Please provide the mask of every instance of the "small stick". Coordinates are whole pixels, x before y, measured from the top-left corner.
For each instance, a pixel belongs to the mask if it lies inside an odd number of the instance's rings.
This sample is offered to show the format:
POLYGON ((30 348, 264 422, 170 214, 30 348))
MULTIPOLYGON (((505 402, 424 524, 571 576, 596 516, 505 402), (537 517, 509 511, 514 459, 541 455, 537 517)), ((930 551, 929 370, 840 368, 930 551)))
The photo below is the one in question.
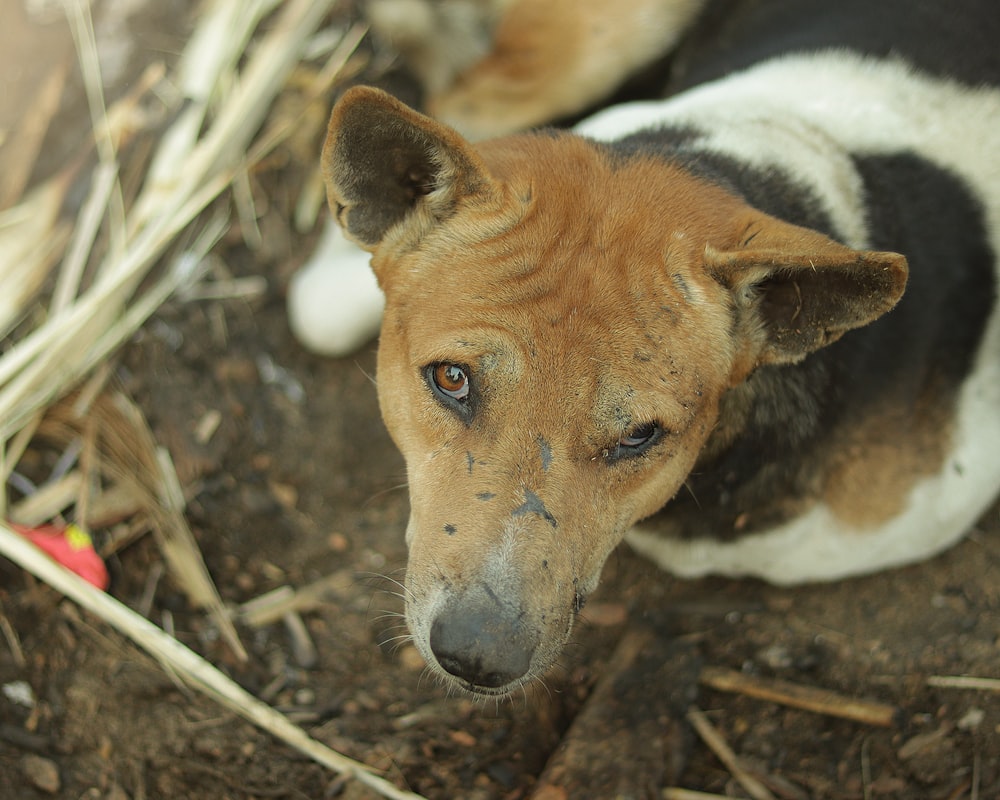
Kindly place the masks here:
POLYGON ((310 635, 301 617, 296 612, 290 612, 284 615, 283 620, 291 641, 293 656, 298 665, 307 669, 315 666, 318 660, 318 653, 310 635))
POLYGON ((27 661, 25 657, 16 632, 0 608, 0 630, 6 640, 16 667, 23 668, 27 666, 27 661))
POLYGON ((761 678, 722 668, 705 667, 702 671, 699 682, 717 690, 741 694, 812 712, 852 720, 877 727, 893 727, 899 710, 888 704, 846 697, 831 691, 778 680, 761 678))
POLYGON ((940 688, 967 689, 981 691, 1000 692, 1000 679, 968 676, 945 676, 935 675, 927 678, 926 685, 940 688))
POLYGON ((686 789, 678 787, 667 787, 662 790, 661 796, 662 800, 732 800, 729 797, 712 793, 708 793, 686 789))
POLYGON ((700 737, 726 767, 753 800, 775 800, 774 795, 760 782, 745 771, 736 755, 722 736, 710 722, 703 712, 699 709, 692 707, 686 716, 700 737))
POLYGON ((238 609, 238 615, 243 623, 256 628, 263 627, 274 623, 291 613, 307 612, 320 606, 328 595, 335 591, 338 583, 344 580, 342 575, 334 573, 296 590, 286 584, 243 603, 238 609))

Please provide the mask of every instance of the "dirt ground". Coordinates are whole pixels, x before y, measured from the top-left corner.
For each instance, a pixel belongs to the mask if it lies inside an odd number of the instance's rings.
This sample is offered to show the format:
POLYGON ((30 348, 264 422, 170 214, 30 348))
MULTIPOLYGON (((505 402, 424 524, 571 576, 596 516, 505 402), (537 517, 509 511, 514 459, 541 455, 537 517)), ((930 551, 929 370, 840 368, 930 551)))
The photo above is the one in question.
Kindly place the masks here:
MULTIPOLYGON (((835 584, 781 590, 755 581, 669 579, 624 547, 612 556, 559 667, 540 685, 506 701, 478 701, 451 695, 432 678, 403 634, 396 586, 405 568, 404 526, 408 511, 403 464, 380 423, 373 382, 375 344, 350 359, 327 360, 304 353, 287 330, 283 297, 288 278, 309 252, 313 237, 294 237, 283 215, 305 167, 290 161, 265 176, 272 212, 262 223, 268 247, 249 253, 235 228, 218 253, 234 277, 265 276, 268 288, 262 297, 168 303, 120 355, 115 377, 146 413, 159 442, 170 450, 189 498, 188 518, 224 601, 235 606, 281 586, 299 587, 328 578, 329 589, 319 607, 303 615, 316 655, 303 651, 284 624, 239 629, 251 659, 240 664, 210 624, 160 573, 162 556, 149 536, 111 558, 112 594, 136 608, 153 592, 149 617, 330 746, 381 770, 397 784, 436 800, 655 798, 666 785, 745 797, 729 770, 684 721, 689 707, 701 708, 751 772, 778 798, 950 800, 1000 797, 1000 693, 929 685, 930 676, 1000 677, 1000 511, 995 506, 963 543, 927 563, 835 584), (719 668, 831 690, 846 698, 883 702, 898 709, 887 727, 792 708, 698 684, 705 668, 719 668), (583 746, 589 754, 584 772, 566 776, 566 750, 583 746), (639 655, 621 668, 621 641, 638 635, 639 655), (199 423, 217 411, 221 421, 211 438, 198 437, 199 423)), ((127 640, 0 558, 0 618, 16 633, 27 662, 23 667, 0 639, 0 687, 26 680, 32 694, 27 702, 0 695, 0 798, 248 800, 252 798, 370 798, 373 792, 342 780, 237 717, 184 688, 127 640)))

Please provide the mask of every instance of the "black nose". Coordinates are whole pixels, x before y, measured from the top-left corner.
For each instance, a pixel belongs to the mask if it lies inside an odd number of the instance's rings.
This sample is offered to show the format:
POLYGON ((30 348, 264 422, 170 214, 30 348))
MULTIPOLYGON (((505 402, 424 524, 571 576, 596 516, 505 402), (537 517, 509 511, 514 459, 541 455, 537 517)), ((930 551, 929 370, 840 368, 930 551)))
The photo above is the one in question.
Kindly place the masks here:
POLYGON ((532 657, 537 645, 537 631, 526 629, 523 612, 514 604, 505 602, 488 588, 483 587, 450 599, 433 622, 430 635, 431 650, 442 668, 472 687, 500 688, 513 683, 524 676, 529 670, 532 657))

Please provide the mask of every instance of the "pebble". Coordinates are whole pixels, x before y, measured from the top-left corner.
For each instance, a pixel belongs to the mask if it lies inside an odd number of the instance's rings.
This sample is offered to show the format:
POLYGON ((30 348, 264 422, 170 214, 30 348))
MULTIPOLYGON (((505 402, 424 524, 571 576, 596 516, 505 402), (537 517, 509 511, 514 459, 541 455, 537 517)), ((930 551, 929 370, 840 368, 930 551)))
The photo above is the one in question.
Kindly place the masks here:
POLYGON ((461 746, 470 748, 476 746, 477 742, 476 738, 464 730, 457 729, 449 732, 448 737, 455 743, 461 746))
POLYGON ((411 645, 406 645, 400 649, 398 657, 401 665, 406 669, 412 671, 422 670, 426 667, 426 663, 415 646, 411 645))
POLYGON ((58 766, 51 760, 35 755, 27 755, 22 758, 21 763, 22 772, 31 784, 41 791, 54 795, 61 790, 61 781, 58 766))
POLYGON ((789 650, 783 646, 776 643, 764 648, 757 653, 757 659, 770 668, 774 670, 787 669, 793 666, 794 662, 789 650))
POLYGON ((334 553, 343 553, 350 549, 350 541, 347 536, 340 532, 332 532, 328 538, 328 545, 334 553))
POLYGON ((35 698, 31 686, 26 681, 20 680, 4 684, 0 689, 5 697, 12 703, 31 709, 35 707, 35 698))
POLYGON ((985 713, 982 709, 976 708, 970 708, 955 725, 960 730, 969 731, 973 731, 977 729, 983 721, 985 717, 985 713))
POLYGON ((299 494, 297 488, 290 484, 274 481, 269 481, 268 485, 272 494, 279 504, 286 510, 294 510, 298 503, 299 494))

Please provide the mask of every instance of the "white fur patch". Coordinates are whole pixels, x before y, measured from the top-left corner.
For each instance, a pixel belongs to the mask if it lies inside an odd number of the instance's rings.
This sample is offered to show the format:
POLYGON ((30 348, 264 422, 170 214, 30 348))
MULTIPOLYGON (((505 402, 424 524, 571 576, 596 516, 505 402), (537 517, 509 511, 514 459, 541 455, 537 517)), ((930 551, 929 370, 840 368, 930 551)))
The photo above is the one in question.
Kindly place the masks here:
POLYGON ((346 239, 339 226, 331 221, 327 225, 315 252, 310 259, 293 277, 288 290, 287 303, 290 328, 299 342, 308 349, 322 355, 338 357, 353 353, 375 337, 378 333, 385 300, 370 267, 370 255, 346 239))
MULTIPOLYGON (((992 251, 1000 254, 1000 90, 970 88, 917 74, 902 64, 868 61, 845 52, 779 59, 662 103, 633 104, 604 112, 579 126, 582 133, 609 140, 659 124, 692 124, 706 132, 707 146, 756 166, 782 166, 823 198, 833 221, 854 246, 863 246, 865 237, 857 197, 837 149, 865 156, 911 151, 961 178, 983 205, 992 251)), ((707 538, 687 542, 660 537, 639 525, 626 538, 635 548, 667 570, 687 577, 715 573, 758 576, 779 584, 838 578, 918 560, 946 548, 961 536, 988 507, 1000 485, 1000 311, 995 307, 971 374, 960 391, 952 451, 941 473, 914 486, 904 512, 876 530, 852 530, 822 506, 773 530, 726 543, 707 538)))
MULTIPOLYGON (((863 247, 866 238, 857 177, 846 155, 887 154, 910 150, 956 173, 970 185, 995 194, 1000 183, 1000 152, 997 128, 1000 117, 1000 92, 994 89, 970 89, 954 82, 922 76, 901 62, 874 61, 847 52, 829 52, 813 55, 791 56, 770 61, 725 79, 700 86, 665 101, 629 103, 602 111, 579 124, 575 130, 584 135, 608 141, 661 125, 692 126, 706 134, 698 144, 753 166, 779 168, 813 190, 824 202, 834 224, 850 246, 863 247)), ((989 230, 998 230, 999 204, 987 202, 989 230)))

